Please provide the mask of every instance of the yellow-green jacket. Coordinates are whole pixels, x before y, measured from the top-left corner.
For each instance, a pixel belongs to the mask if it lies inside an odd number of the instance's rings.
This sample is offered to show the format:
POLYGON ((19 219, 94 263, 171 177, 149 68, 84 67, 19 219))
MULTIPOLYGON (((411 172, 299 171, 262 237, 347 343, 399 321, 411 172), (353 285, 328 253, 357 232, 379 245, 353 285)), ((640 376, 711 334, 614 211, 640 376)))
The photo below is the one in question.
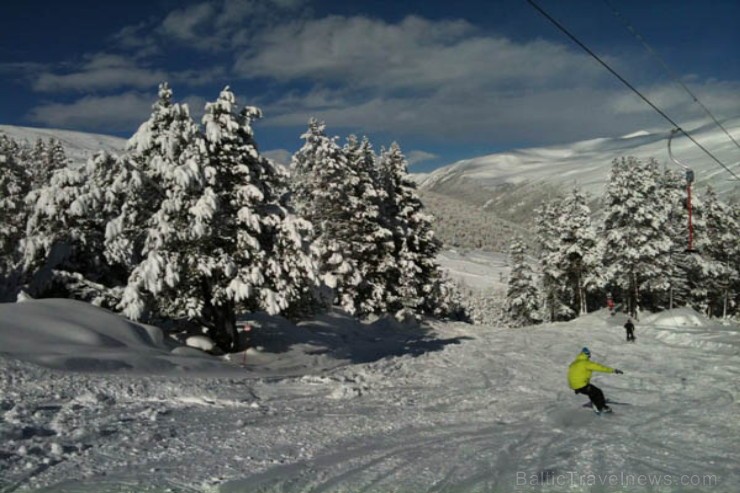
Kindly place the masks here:
POLYGON ((589 360, 588 356, 581 352, 571 364, 569 365, 568 378, 570 388, 574 390, 584 387, 589 384, 592 372, 595 371, 609 373, 613 373, 614 369, 589 360))

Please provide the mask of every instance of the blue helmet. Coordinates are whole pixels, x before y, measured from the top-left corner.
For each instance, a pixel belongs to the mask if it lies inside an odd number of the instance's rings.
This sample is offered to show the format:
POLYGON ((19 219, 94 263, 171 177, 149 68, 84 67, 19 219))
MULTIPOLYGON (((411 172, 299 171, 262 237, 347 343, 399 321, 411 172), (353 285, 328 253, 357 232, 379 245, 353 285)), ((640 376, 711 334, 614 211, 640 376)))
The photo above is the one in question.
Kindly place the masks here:
POLYGON ((591 354, 591 352, 588 347, 583 347, 581 352, 586 355, 586 356, 590 358, 591 354))

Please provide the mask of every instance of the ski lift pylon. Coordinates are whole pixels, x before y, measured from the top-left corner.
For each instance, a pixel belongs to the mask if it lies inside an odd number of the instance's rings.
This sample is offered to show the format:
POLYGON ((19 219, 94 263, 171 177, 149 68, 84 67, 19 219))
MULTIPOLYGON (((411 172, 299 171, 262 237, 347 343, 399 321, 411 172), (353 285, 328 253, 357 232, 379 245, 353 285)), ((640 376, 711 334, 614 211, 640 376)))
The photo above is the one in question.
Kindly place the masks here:
POLYGON ((682 131, 679 127, 672 129, 668 141, 668 150, 669 158, 676 164, 685 170, 685 176, 687 184, 687 198, 688 220, 688 246, 685 252, 688 253, 695 253, 693 246, 693 230, 692 207, 692 184, 695 179, 694 171, 687 166, 676 159, 673 155, 671 145, 673 137, 675 134, 682 131))

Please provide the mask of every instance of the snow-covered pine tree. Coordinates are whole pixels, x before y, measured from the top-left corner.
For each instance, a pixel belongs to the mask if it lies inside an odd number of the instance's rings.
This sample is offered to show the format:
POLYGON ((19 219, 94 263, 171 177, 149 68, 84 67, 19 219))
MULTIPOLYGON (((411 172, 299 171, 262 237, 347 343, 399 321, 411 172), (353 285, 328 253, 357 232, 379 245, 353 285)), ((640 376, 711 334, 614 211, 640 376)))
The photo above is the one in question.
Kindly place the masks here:
POLYGON ((164 215, 163 203, 170 207, 182 197, 168 197, 164 183, 178 182, 181 188, 190 188, 203 185, 204 180, 202 164, 205 159, 205 148, 199 129, 191 117, 187 106, 172 103, 173 92, 166 82, 159 85, 158 100, 152 105, 152 112, 148 120, 140 125, 137 131, 129 140, 126 147, 128 160, 134 167, 132 188, 137 191, 127 197, 118 214, 109 224, 106 233, 106 247, 109 255, 115 262, 129 266, 131 271, 144 260, 143 253, 151 233, 150 229, 154 214, 158 211, 164 215))
POLYGON ((127 276, 127 269, 108 257, 105 244, 107 222, 118 215, 126 197, 137 194, 136 170, 126 159, 118 158, 105 152, 100 152, 89 159, 83 168, 62 168, 53 173, 47 186, 31 191, 26 198, 30 211, 22 246, 26 287, 33 296, 55 296, 72 297, 108 307, 114 306, 120 298, 120 290, 127 276))
POLYGON ((226 87, 216 102, 207 104, 203 120, 205 136, 190 119, 187 107, 169 103, 165 85, 150 120, 132 140, 140 154, 151 153, 145 172, 147 180, 157 184, 141 253, 142 260, 131 273, 122 304, 125 313, 132 318, 141 318, 149 311, 158 316, 185 318, 199 322, 224 351, 236 349, 236 312, 250 310, 265 310, 276 315, 310 292, 314 270, 305 238, 310 225, 293 216, 283 204, 283 177, 274 166, 258 152, 250 124, 260 111, 250 107, 238 111, 233 93, 226 87))
POLYGON ((351 314, 361 314, 361 308, 358 303, 358 290, 363 281, 358 242, 363 243, 366 239, 357 237, 354 222, 362 212, 359 208, 357 193, 362 181, 356 169, 349 166, 346 154, 336 143, 336 139, 326 136, 324 123, 311 118, 306 132, 301 136, 306 142, 293 157, 291 182, 292 202, 298 214, 313 225, 315 245, 321 280, 327 286, 333 290, 333 301, 351 314))
POLYGON ((720 200, 712 188, 708 187, 704 195, 704 214, 706 222, 706 233, 708 240, 703 250, 703 254, 717 263, 719 268, 717 274, 707 280, 708 300, 708 312, 710 316, 721 316, 725 318, 732 312, 736 313, 740 294, 740 239, 740 223, 736 206, 734 212, 731 206, 720 200))
POLYGON ((31 176, 32 183, 31 188, 36 189, 48 185, 53 172, 57 170, 68 166, 69 162, 62 144, 57 140, 52 138, 48 141, 44 141, 39 138, 29 154, 28 172, 31 176))
POLYGON ((386 192, 380 184, 379 172, 372 146, 366 137, 359 141, 355 135, 350 135, 343 149, 348 165, 357 177, 357 183, 349 198, 348 209, 352 210, 353 246, 353 257, 356 261, 361 277, 361 282, 358 287, 354 299, 358 315, 387 313, 394 301, 393 293, 388 284, 395 268, 394 245, 392 236, 381 210, 386 198, 386 192))
MULTIPOLYGON (((24 199, 29 190, 29 178, 26 170, 18 160, 20 147, 14 140, 0 133, 0 279, 3 287, 8 288, 16 283, 15 277, 20 257, 18 246, 24 235, 27 210, 24 199)), ((6 289, 0 289, 0 299, 12 293, 3 293, 6 289)))
POLYGON ((518 327, 535 324, 540 321, 539 313, 540 309, 536 284, 533 271, 526 257, 528 248, 521 237, 515 237, 510 248, 511 269, 506 297, 506 311, 513 326, 518 327))
POLYGON ((509 323, 508 315, 505 309, 506 297, 506 290, 489 288, 483 290, 470 288, 465 286, 458 286, 458 289, 466 301, 471 322, 477 325, 498 326, 504 326, 509 323))
POLYGON ((668 274, 673 243, 668 233, 669 212, 670 207, 661 188, 661 178, 657 163, 653 158, 644 163, 633 157, 614 159, 608 182, 605 207, 603 260, 607 282, 618 289, 616 296, 622 299, 629 314, 635 318, 641 307, 654 308, 655 300, 666 294, 669 288, 668 274))
POLYGON ((558 196, 548 202, 544 202, 535 211, 535 225, 536 239, 539 251, 538 258, 541 275, 540 283, 543 302, 543 308, 545 319, 551 322, 570 319, 575 315, 575 311, 566 302, 567 282, 560 253, 560 240, 561 232, 558 226, 564 213, 562 209, 564 197, 558 196))
POLYGON ((598 290, 603 283, 601 273, 601 254, 598 247, 596 232, 591 223, 591 211, 587 202, 587 196, 576 188, 571 193, 565 196, 560 207, 562 214, 555 225, 559 232, 556 264, 558 265, 567 289, 567 302, 572 311, 576 314, 583 315, 588 312, 588 295, 598 290))
POLYGON ((445 277, 436 259, 442 244, 435 236, 432 226, 432 217, 426 214, 416 189, 416 184, 409 178, 406 160, 398 143, 393 143, 388 150, 382 151, 379 163, 380 173, 380 182, 385 192, 385 200, 382 209, 388 229, 392 231, 397 268, 386 271, 391 275, 389 290, 394 293, 390 307, 402 318, 412 315, 426 314, 441 318, 467 319, 466 310, 454 285, 445 277))

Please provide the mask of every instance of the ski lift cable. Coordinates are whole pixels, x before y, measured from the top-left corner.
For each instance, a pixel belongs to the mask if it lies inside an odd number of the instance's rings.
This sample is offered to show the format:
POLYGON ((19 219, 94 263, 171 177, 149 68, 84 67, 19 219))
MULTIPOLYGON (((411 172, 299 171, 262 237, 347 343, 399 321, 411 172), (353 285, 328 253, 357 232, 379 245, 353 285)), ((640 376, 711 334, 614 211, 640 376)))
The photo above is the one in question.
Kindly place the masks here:
POLYGON ((721 130, 722 129, 729 139, 740 149, 740 145, 722 124, 718 120, 714 115, 698 98, 668 65, 665 61, 647 42, 644 38, 618 10, 607 0, 603 0, 606 5, 610 8, 612 12, 625 26, 644 47, 660 64, 676 84, 680 85, 688 95, 692 98, 693 102, 697 103, 721 130))
POLYGON ((733 176, 738 181, 740 181, 740 177, 737 175, 692 136, 646 97, 630 83, 620 75, 576 37, 532 0, 526 0, 528 3, 591 56, 625 85, 641 98, 641 99, 694 143, 698 147, 713 160, 733 176))
POLYGON ((676 164, 682 167, 686 170, 691 169, 687 165, 680 161, 673 155, 671 143, 674 135, 679 132, 679 128, 675 128, 671 130, 668 141, 668 150, 669 158, 676 164))

